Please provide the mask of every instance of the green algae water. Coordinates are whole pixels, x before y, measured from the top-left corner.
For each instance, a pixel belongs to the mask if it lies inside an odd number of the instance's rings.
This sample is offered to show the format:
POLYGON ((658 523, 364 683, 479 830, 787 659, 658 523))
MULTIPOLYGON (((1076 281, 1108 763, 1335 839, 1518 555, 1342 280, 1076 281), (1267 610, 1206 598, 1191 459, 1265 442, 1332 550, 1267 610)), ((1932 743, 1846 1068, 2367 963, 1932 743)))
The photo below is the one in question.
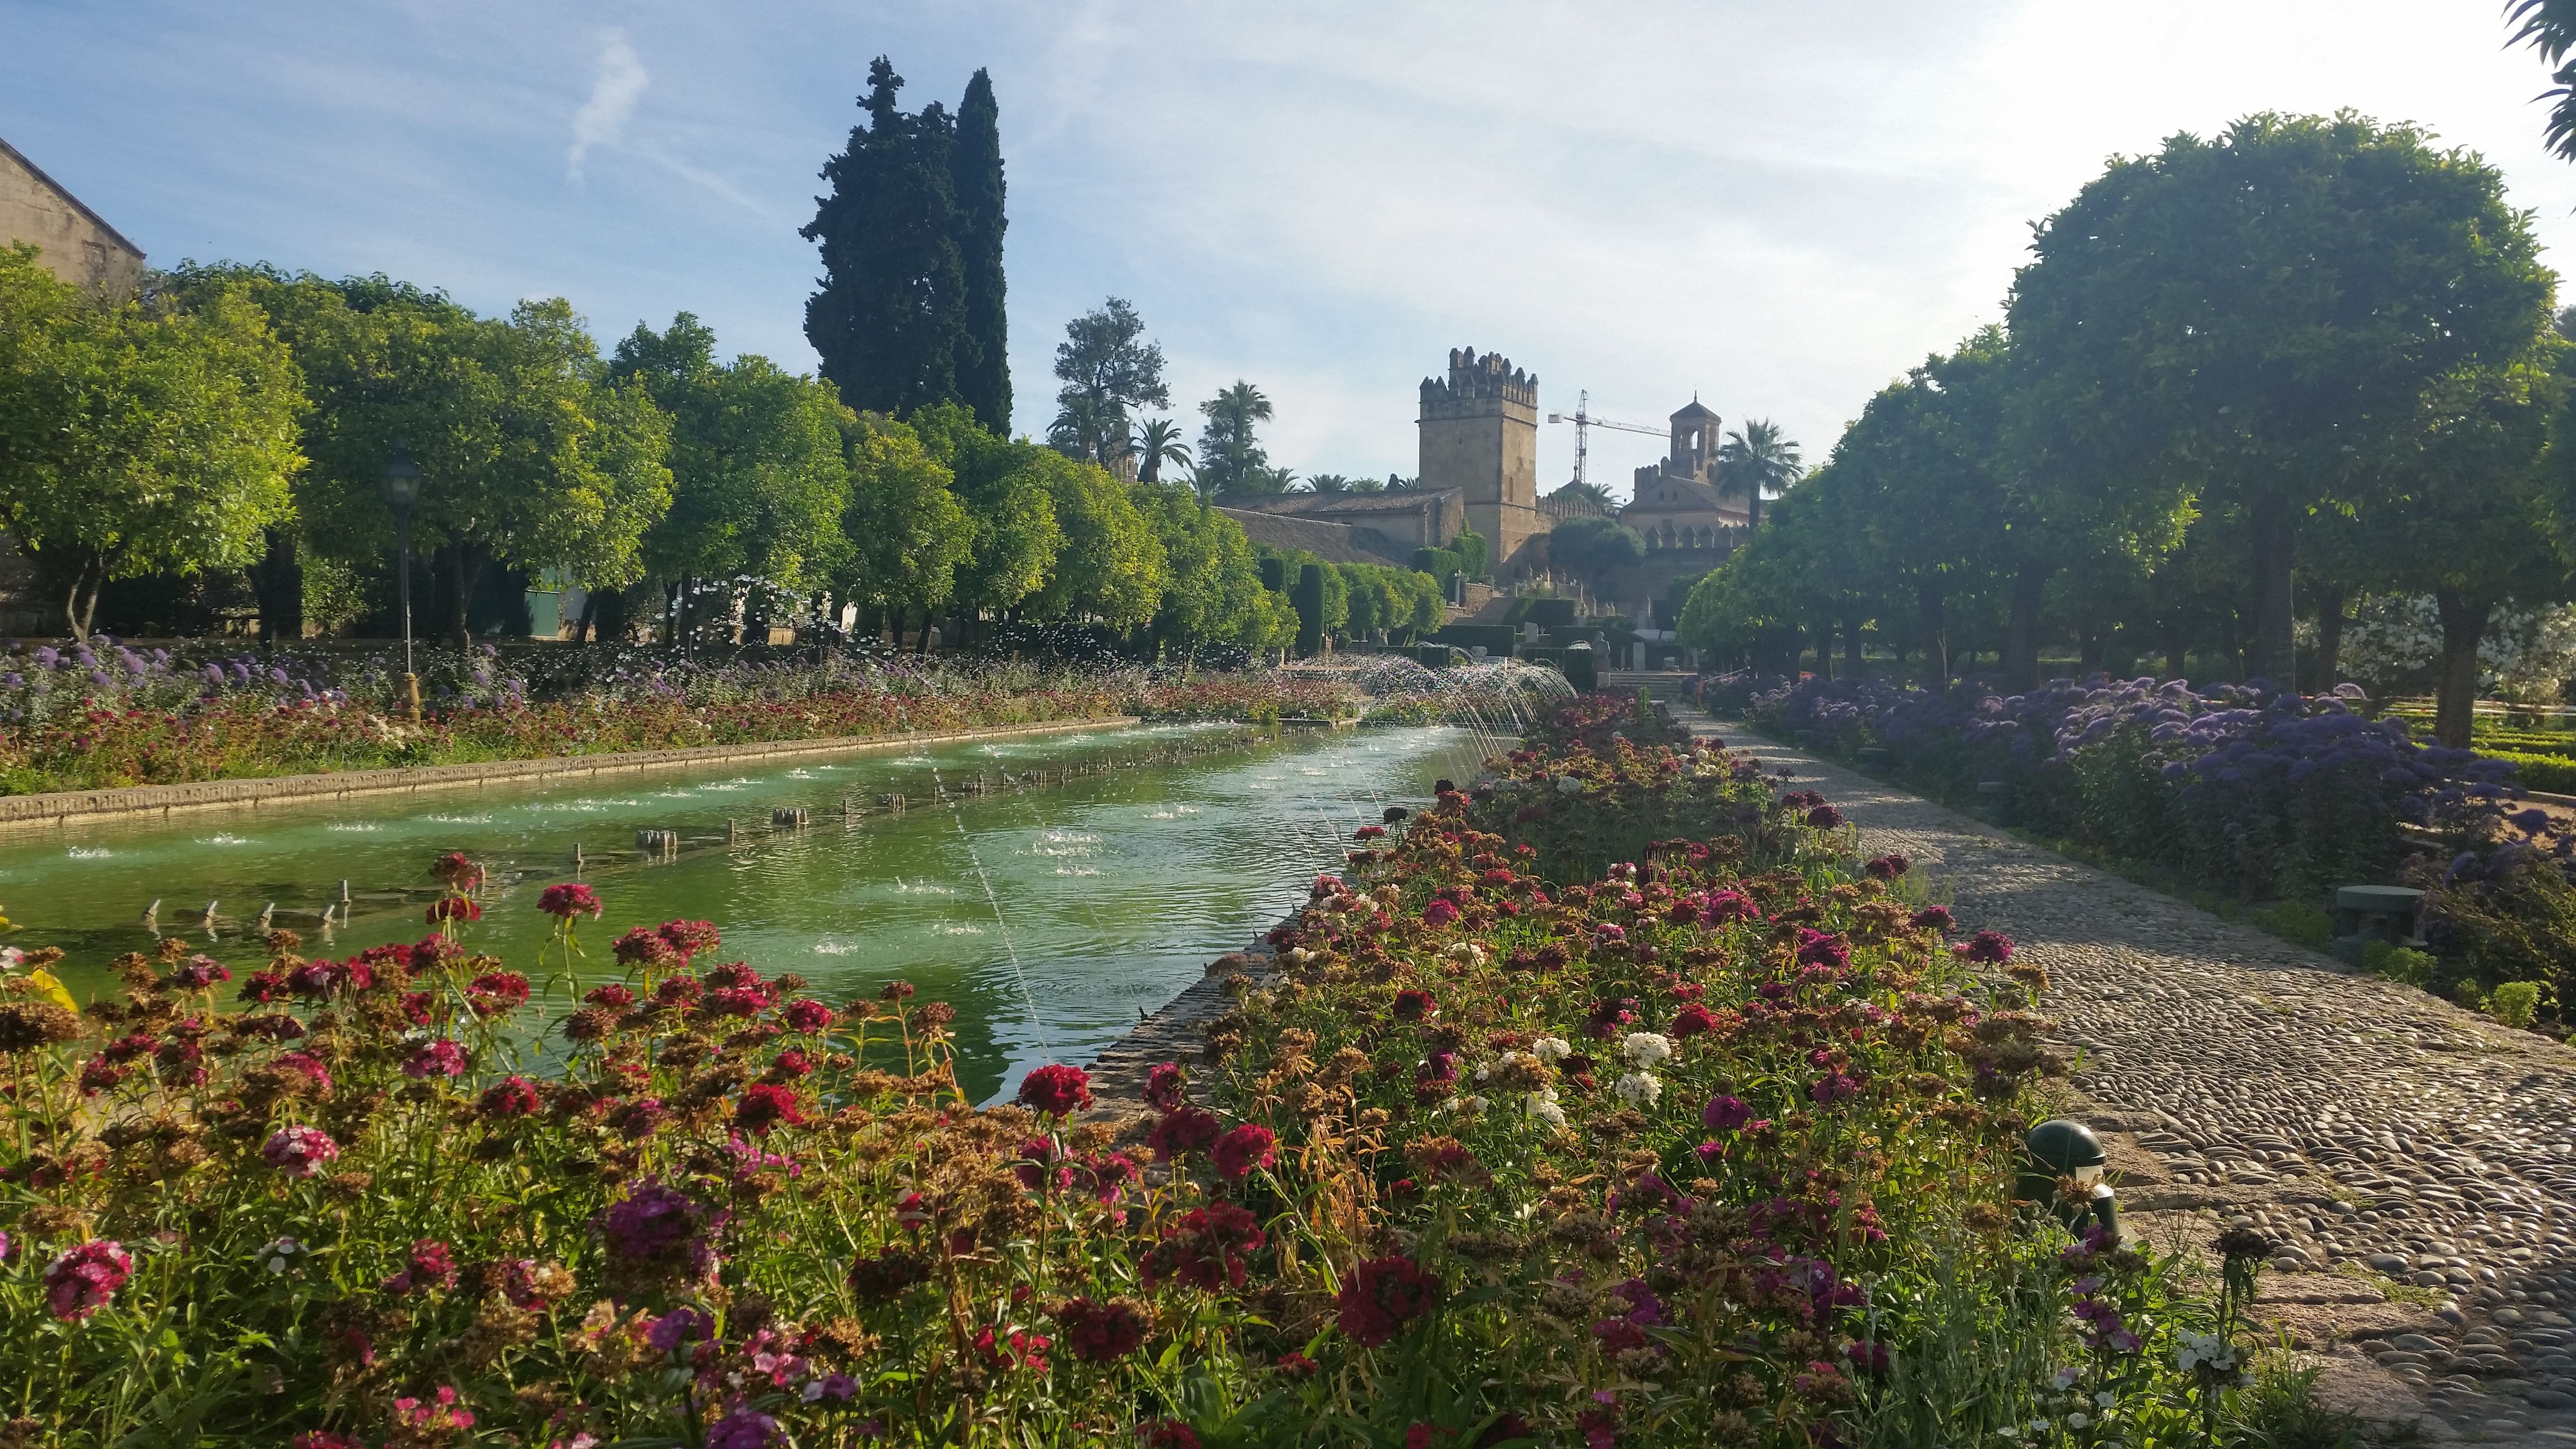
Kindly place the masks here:
POLYGON ((630 926, 683 918, 711 920, 724 936, 718 958, 809 978, 810 992, 836 1004, 898 978, 954 1006, 967 1090, 989 1096, 1043 1061, 1083 1062, 1195 979, 1212 956, 1240 947, 1302 898, 1315 870, 1337 867, 1358 826, 1377 821, 1388 804, 1422 805, 1438 777, 1472 778, 1484 750, 1476 732, 1450 726, 1323 731, 1255 741, 1235 727, 1139 727, 799 760, 744 769, 742 762, 554 785, 501 783, 476 789, 225 811, 0 839, 0 907, 17 926, 9 944, 65 948, 65 981, 79 998, 116 989, 106 962, 156 942, 140 914, 158 898, 157 928, 223 960, 240 978, 262 960, 255 919, 271 902, 316 957, 425 936, 434 857, 460 850, 492 870, 482 921, 464 930, 465 943, 531 975, 552 923, 535 905, 544 886, 572 878, 576 847, 606 911, 578 924, 588 983, 616 975, 608 943, 630 926), (310 922, 347 881, 353 905, 347 924, 324 932, 310 922), (672 857, 637 852, 635 833, 676 830, 686 844, 672 857), (907 808, 843 819, 844 800, 871 807, 882 795, 903 795, 907 808), (805 828, 772 828, 780 808, 809 811, 805 828), (1036 771, 1045 784, 1004 783, 1036 771))

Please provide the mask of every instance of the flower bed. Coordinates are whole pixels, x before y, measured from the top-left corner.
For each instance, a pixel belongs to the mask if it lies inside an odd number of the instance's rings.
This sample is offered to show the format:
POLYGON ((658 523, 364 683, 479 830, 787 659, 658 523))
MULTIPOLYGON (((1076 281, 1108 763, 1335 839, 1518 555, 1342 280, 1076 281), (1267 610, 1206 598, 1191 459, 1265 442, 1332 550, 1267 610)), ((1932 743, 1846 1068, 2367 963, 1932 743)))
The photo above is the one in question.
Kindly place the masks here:
POLYGON ((1231 982, 1238 1009, 1211 1026, 1202 1084, 1176 1063, 1152 1073, 1142 1114, 1097 1114, 1079 1069, 1033 1070, 1013 1103, 976 1110, 956 1092, 949 1010, 897 983, 837 1009, 723 954, 715 927, 679 920, 618 937, 613 971, 579 956, 576 930, 601 904, 567 889, 540 898, 560 924, 543 960, 580 1005, 548 1015, 546 990, 463 942, 481 872, 451 856, 438 934, 334 963, 275 932, 270 965, 237 981, 178 942, 119 963, 131 990, 79 1017, 55 1003, 47 952, 20 961, 0 1021, 13 1086, 0 1111, 0 1433, 43 1444, 546 1445, 1268 1445, 2183 1444, 2241 1374, 2231 1321, 2169 1294, 2162 1266, 2012 1202, 2033 1083, 2055 1069, 2026 1000, 2046 984, 1990 932, 1944 947, 1948 913, 1909 894, 1902 860, 1855 861, 1830 806, 1806 793, 1775 798, 1748 763, 1673 742, 1669 724, 1598 697, 1562 710, 1471 792, 1363 832, 1349 866, 1276 931, 1278 974, 1231 982), (1578 820, 1642 813, 1689 829, 1587 877, 1544 873, 1610 840, 1578 820))
POLYGON ((2403 882, 2426 887, 2425 932, 2445 962, 2425 983, 2441 993, 2483 997, 2505 982, 2530 979, 2543 987, 2541 1014, 2554 1019, 2576 981, 2576 831, 2545 811, 2517 807, 2517 762, 2415 742, 2401 720, 2363 718, 2348 693, 2309 697, 2231 685, 2197 693, 2181 682, 2056 681, 2024 695, 2005 696, 1971 682, 1938 693, 1866 680, 1809 680, 1738 689, 1736 704, 1758 727, 1850 759, 1864 746, 1885 749, 1892 772, 1936 797, 1979 804, 1978 782, 2000 782, 2013 823, 2082 848, 2165 870, 2186 886, 2247 900, 2283 900, 2320 912, 2340 885, 2403 882))
POLYGON ((1136 715, 1158 720, 1350 717, 1366 703, 1356 691, 1331 680, 1277 671, 1054 670, 1004 664, 953 666, 900 658, 832 657, 819 664, 752 662, 706 665, 634 651, 573 652, 535 680, 508 673, 496 653, 423 652, 431 709, 419 725, 400 717, 390 658, 313 653, 186 660, 108 644, 18 655, 0 679, 0 794, 825 738, 851 738, 1136 715))

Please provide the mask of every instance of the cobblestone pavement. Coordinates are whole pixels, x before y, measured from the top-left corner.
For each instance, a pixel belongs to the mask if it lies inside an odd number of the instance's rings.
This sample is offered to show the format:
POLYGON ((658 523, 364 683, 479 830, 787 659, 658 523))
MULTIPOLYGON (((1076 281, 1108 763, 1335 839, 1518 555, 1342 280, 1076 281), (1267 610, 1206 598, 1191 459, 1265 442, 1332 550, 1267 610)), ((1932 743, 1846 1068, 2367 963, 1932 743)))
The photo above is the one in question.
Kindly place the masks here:
POLYGON ((2108 1143, 2131 1221, 2158 1244, 2203 1242, 2232 1221, 2248 1221, 2282 1244, 2260 1308, 2323 1367, 2327 1396, 2382 1419, 2422 1416, 2428 1433, 2475 1442, 2576 1445, 2576 1050, 2492 1022, 2417 991, 2348 971, 2328 958, 2020 841, 1951 810, 1677 707, 1698 734, 1715 734, 1823 794, 1858 826, 1868 852, 1902 852, 1968 928, 2001 929, 2054 978, 2043 1008, 2060 1023, 2059 1050, 2074 1060, 2078 1107, 2108 1143))

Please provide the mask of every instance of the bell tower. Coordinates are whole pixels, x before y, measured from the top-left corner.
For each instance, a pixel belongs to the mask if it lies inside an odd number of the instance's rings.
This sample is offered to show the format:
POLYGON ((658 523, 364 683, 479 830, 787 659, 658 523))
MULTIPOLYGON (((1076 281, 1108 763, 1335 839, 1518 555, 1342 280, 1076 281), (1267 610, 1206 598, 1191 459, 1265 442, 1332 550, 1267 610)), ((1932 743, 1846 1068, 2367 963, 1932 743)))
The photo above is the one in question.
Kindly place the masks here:
POLYGON ((1468 525, 1484 538, 1493 564, 1498 570, 1530 536, 1546 529, 1538 509, 1536 476, 1537 378, 1518 370, 1500 353, 1479 354, 1471 347, 1450 351, 1446 379, 1425 378, 1420 385, 1418 486, 1425 490, 1458 490, 1462 496, 1468 525))

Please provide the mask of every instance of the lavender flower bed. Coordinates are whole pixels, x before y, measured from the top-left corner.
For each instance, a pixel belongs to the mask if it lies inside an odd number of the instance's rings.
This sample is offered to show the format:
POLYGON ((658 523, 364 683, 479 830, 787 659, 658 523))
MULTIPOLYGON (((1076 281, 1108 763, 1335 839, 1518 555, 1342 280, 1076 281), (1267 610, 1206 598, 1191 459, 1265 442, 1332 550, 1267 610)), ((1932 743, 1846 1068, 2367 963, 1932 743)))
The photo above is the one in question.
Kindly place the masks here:
POLYGON ((1735 682, 1733 700, 1715 682, 1702 696, 1782 736, 1810 735, 1817 748, 1847 756, 1868 745, 1885 749, 1897 774, 1941 797, 1972 800, 1981 781, 2001 781, 2015 822, 2093 849, 2178 870, 2194 885, 2252 899, 2322 900, 2335 886, 2394 879, 2413 857, 2425 857, 2457 883, 2499 852, 2576 870, 2576 838, 2539 809, 2512 809, 2520 795, 2512 763, 2413 741, 2400 722, 2362 717, 2357 689, 2307 697, 2254 684, 2196 691, 2183 681, 2115 681, 2099 675, 2009 696, 1975 680, 1935 692, 1869 680, 1735 682))

